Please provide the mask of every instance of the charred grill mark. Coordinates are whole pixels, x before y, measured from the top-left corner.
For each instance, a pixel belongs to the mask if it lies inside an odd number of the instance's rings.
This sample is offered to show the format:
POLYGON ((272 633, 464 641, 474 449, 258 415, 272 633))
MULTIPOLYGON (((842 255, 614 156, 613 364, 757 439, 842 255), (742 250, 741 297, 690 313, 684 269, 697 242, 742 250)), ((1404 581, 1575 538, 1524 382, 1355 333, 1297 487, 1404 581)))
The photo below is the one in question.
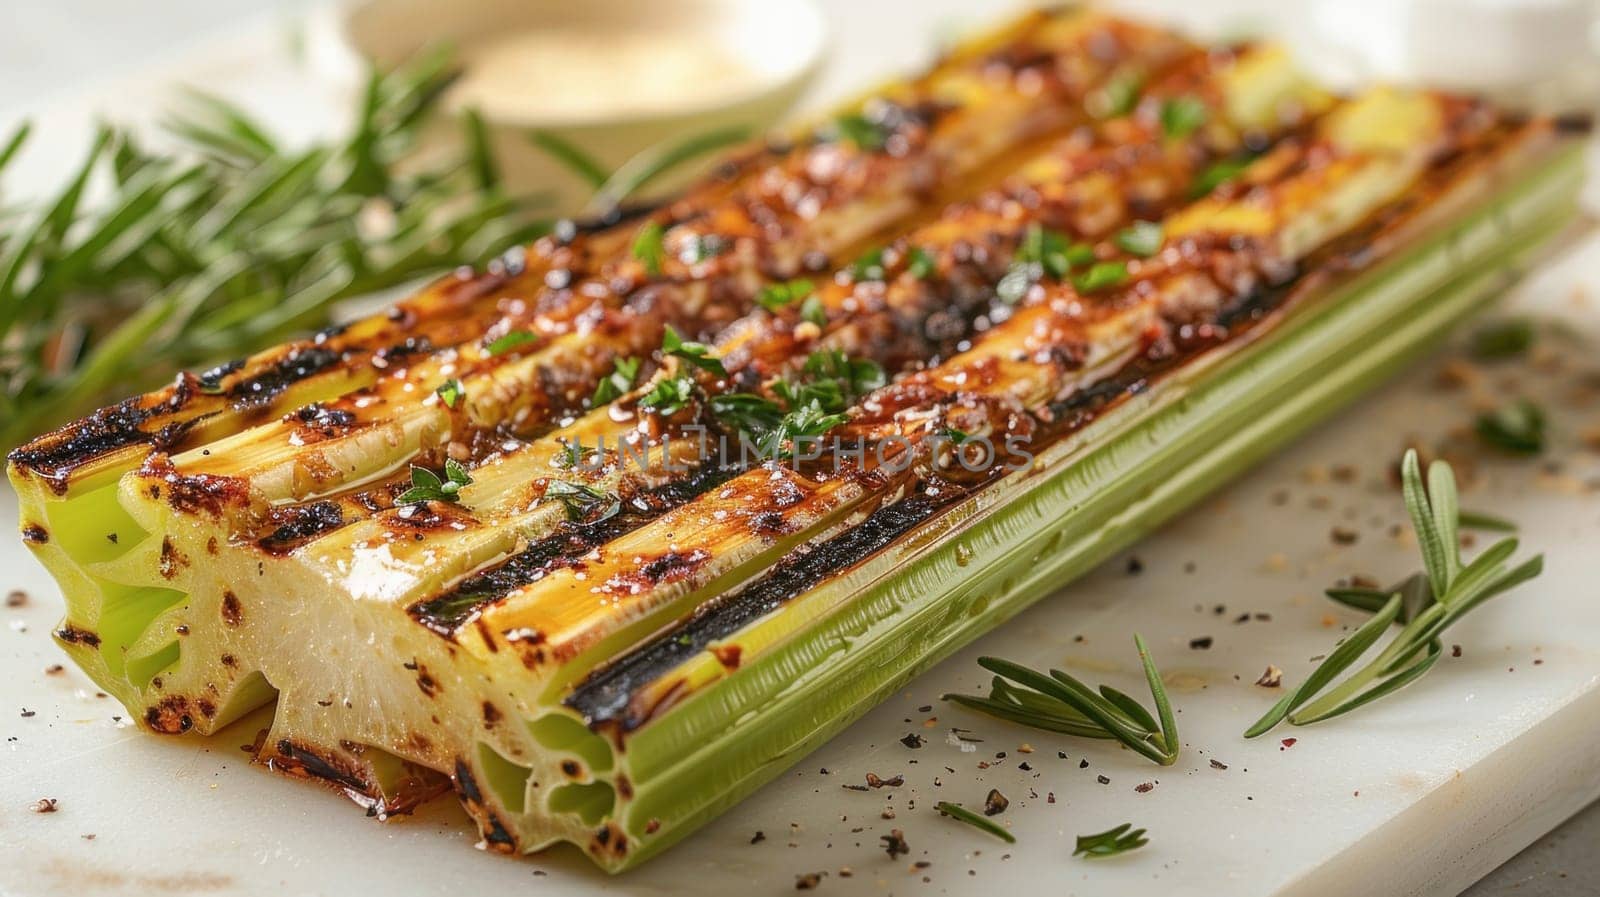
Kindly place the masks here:
POLYGON ((416 681, 419 688, 424 694, 430 698, 436 697, 443 689, 438 682, 425 667, 419 666, 417 670, 416 681))
POLYGON ((380 799, 376 789, 364 779, 306 746, 297 744, 289 739, 280 739, 276 745, 276 754, 266 760, 268 767, 292 775, 317 778, 343 789, 375 800, 380 799))
POLYGON ((320 501, 313 504, 275 508, 270 513, 270 519, 278 525, 269 534, 258 541, 258 545, 268 553, 281 556, 286 554, 317 537, 340 527, 344 524, 344 515, 340 505, 332 501, 320 501))
MULTIPOLYGON (((249 485, 244 479, 210 474, 182 475, 174 467, 169 456, 161 451, 147 457, 137 472, 139 476, 165 483, 168 504, 175 510, 190 514, 204 512, 214 517, 220 517, 231 508, 242 508, 249 504, 249 485)), ((161 493, 157 482, 150 482, 149 493, 152 499, 159 498, 161 493)))
POLYGON ((330 407, 320 402, 303 407, 285 416, 284 422, 294 427, 291 439, 300 444, 311 444, 347 435, 357 427, 357 416, 347 409, 330 407))
POLYGON ((179 443, 202 417, 167 424, 152 430, 145 430, 146 423, 181 410, 194 393, 192 389, 170 387, 163 392, 131 398, 96 411, 78 421, 11 451, 8 456, 9 461, 38 475, 58 494, 64 494, 74 471, 91 461, 129 446, 144 444, 158 450, 165 450, 179 443))
POLYGON ((177 695, 169 695, 161 699, 158 703, 147 708, 144 719, 149 729, 162 734, 184 734, 193 728, 193 719, 189 711, 189 702, 187 698, 177 695))
MULTIPOLYGON (((578 685, 564 703, 581 713, 592 728, 612 723, 629 732, 647 720, 653 708, 633 708, 634 695, 713 643, 732 635, 759 618, 775 610, 829 576, 839 573, 883 548, 930 517, 942 506, 925 497, 915 496, 876 511, 858 526, 784 562, 747 588, 701 606, 690 618, 632 653, 595 672, 578 685)), ((730 657, 737 666, 737 654, 730 657)))
MULTIPOLYGON (((617 538, 728 480, 736 471, 714 462, 705 464, 694 476, 633 495, 625 504, 623 512, 607 520, 591 524, 563 522, 556 533, 532 543, 527 548, 491 568, 466 579, 449 592, 411 605, 407 612, 422 625, 445 638, 453 638, 463 626, 478 620, 484 608, 543 578, 552 571, 580 563, 580 558, 596 547, 617 538)), ((491 650, 498 650, 497 640, 484 631, 484 640, 491 650)))
POLYGON ((230 590, 224 590, 220 609, 220 613, 225 624, 232 628, 238 627, 242 622, 242 606, 236 595, 230 590))
POLYGON ((492 729, 503 717, 502 712, 491 702, 485 700, 482 704, 482 717, 485 728, 492 729))
POLYGON ((164 578, 170 580, 174 578, 181 569, 189 565, 189 559, 173 545, 169 537, 164 537, 161 545, 158 564, 160 575, 164 578))
POLYGON ((259 373, 229 387, 224 393, 235 408, 249 409, 262 407, 293 385, 334 366, 344 359, 343 353, 322 345, 314 344, 306 345, 302 344, 292 348, 280 359, 259 373))

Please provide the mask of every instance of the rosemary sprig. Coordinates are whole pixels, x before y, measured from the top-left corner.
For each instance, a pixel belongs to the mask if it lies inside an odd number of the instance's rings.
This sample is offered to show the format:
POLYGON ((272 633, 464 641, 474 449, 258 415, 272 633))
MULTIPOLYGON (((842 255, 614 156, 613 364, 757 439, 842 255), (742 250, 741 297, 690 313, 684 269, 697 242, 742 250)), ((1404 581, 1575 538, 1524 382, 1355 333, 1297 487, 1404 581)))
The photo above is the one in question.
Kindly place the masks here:
POLYGON ((942 815, 950 817, 995 836, 1008 843, 1016 843, 1016 838, 1009 830, 988 818, 949 801, 941 801, 936 804, 936 808, 942 815))
POLYGON ((1172 765, 1179 755, 1180 743, 1174 714, 1159 673, 1141 636, 1134 636, 1156 709, 1155 716, 1130 696, 1110 686, 1102 685, 1097 692, 1062 670, 1051 670, 1048 675, 993 657, 980 657, 979 665, 995 674, 989 696, 946 694, 943 699, 1001 719, 1049 731, 1089 738, 1114 739, 1160 765, 1172 765))
POLYGON ((459 490, 473 482, 465 467, 454 459, 446 459, 444 466, 445 474, 443 478, 428 468, 413 466, 410 470, 412 487, 395 499, 397 504, 416 504, 431 501, 459 502, 459 490))
POLYGON ((1542 570, 1542 554, 1509 568, 1508 564, 1519 544, 1513 537, 1501 540, 1467 564, 1461 558, 1458 533, 1462 524, 1454 474, 1446 461, 1430 463, 1425 487, 1417 452, 1409 450, 1402 461, 1402 492, 1423 557, 1424 569, 1388 591, 1364 589, 1331 589, 1326 593, 1336 601, 1374 614, 1365 624, 1336 647, 1299 688, 1286 695, 1245 733, 1246 738, 1260 736, 1285 720, 1297 726, 1344 714, 1395 692, 1427 673, 1442 654, 1441 635, 1448 627, 1486 601, 1539 575, 1542 570), (1371 662, 1334 685, 1334 681, 1376 644, 1395 621, 1404 625, 1371 662))
MULTIPOLYGON (((74 176, 51 198, 0 217, 0 441, 7 445, 98 405, 110 392, 157 383, 177 367, 204 364, 325 324, 335 303, 464 264, 479 264, 547 229, 530 198, 506 196, 475 120, 464 117, 464 157, 420 166, 403 164, 453 74, 446 56, 436 56, 400 70, 369 76, 353 127, 345 140, 300 148, 281 141, 241 109, 211 96, 190 92, 165 126, 179 144, 171 154, 148 151, 130 130, 104 125, 74 176), (110 196, 90 207, 85 200, 88 183, 108 182, 110 196)), ((26 150, 26 125, 0 143, 0 165, 26 150)))
POLYGON ((1077 836, 1073 856, 1083 855, 1087 858, 1103 858, 1128 852, 1140 848, 1148 843, 1145 829, 1132 829, 1132 823, 1125 823, 1101 833, 1077 836))

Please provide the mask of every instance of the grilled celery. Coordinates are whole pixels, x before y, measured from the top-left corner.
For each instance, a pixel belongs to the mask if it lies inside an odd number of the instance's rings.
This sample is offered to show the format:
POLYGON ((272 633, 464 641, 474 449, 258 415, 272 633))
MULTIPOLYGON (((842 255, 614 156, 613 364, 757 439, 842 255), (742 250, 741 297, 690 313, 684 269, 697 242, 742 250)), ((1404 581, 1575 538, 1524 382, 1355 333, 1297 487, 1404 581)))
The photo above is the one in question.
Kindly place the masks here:
POLYGON ((757 787, 920 670, 1144 532, 1394 369, 1491 294, 1571 215, 1581 168, 1576 144, 1549 122, 1507 119, 1473 100, 1383 89, 1336 101, 1302 80, 1275 49, 1204 50, 1155 30, 1084 11, 1032 15, 788 142, 748 149, 717 176, 647 217, 541 242, 495 271, 442 282, 388 314, 130 400, 13 452, 9 473, 23 500, 23 536, 62 583, 68 609, 57 638, 90 675, 157 733, 209 732, 277 698, 257 759, 292 774, 324 780, 385 815, 453 786, 493 849, 517 853, 568 840, 613 871, 642 861, 757 787), (694 427, 725 436, 794 393, 800 383, 833 401, 829 451, 798 464, 706 453, 686 436, 694 427), (656 352, 669 325, 708 344, 656 352), (972 464, 982 444, 1006 449, 972 464))

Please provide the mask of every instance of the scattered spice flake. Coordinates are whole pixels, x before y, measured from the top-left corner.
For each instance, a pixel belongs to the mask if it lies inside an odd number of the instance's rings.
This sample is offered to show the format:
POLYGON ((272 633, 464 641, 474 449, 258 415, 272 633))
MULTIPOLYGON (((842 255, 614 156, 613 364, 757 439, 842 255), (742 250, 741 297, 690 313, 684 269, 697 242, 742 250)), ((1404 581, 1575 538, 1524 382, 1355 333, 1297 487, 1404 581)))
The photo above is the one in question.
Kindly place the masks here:
POLYGON ((925 743, 921 734, 912 732, 906 735, 899 741, 906 747, 912 749, 920 749, 925 743))
POLYGON ((1282 739, 1280 750, 1285 750, 1294 746, 1297 742, 1297 738, 1291 737, 1282 739))
POLYGON ((812 872, 801 874, 796 876, 796 881, 795 886, 796 890, 809 890, 814 889, 820 884, 821 878, 824 873, 812 872))
POLYGON ((20 714, 21 718, 31 718, 36 715, 36 711, 25 708, 22 708, 20 714))
POLYGON ((1111 781, 1109 777, 1103 774, 1099 774, 1097 778, 1098 783, 1102 785, 1109 785, 1111 781))
POLYGON ((1138 793, 1143 794, 1153 790, 1155 786, 1155 782, 1143 782, 1136 786, 1134 790, 1138 793))
POLYGON ((904 780, 903 775, 896 775, 885 780, 874 773, 868 772, 865 777, 867 786, 876 789, 884 787, 898 787, 904 784, 904 780))
POLYGON ((1462 647, 1458 644, 1453 644, 1451 648, 1451 656, 1454 658, 1458 658, 1462 656, 1462 647))
POLYGON ((1219 770, 1228 770, 1228 765, 1214 758, 1209 761, 1211 768, 1219 770))
POLYGON ((1005 812, 1009 805, 1009 800, 997 789, 991 789, 986 796, 984 810, 984 815, 991 817, 1005 812))
POLYGON ((1209 636, 1192 638, 1189 643, 1189 647, 1194 650, 1207 650, 1211 648, 1214 642, 1213 637, 1209 636))
POLYGON ((15 589, 8 592, 5 599, 5 606, 8 608, 19 608, 25 606, 29 603, 29 595, 25 592, 19 589, 15 589))
POLYGON ((1330 532, 1330 536, 1334 544, 1344 546, 1356 544, 1359 540, 1359 532, 1350 528, 1339 526, 1334 526, 1330 532))
POLYGON ((1029 743, 1022 743, 1017 749, 1018 753, 1030 754, 1034 752, 1034 748, 1029 743))
POLYGON ((1056 804, 1056 799, 1055 795, 1053 791, 1049 791, 1047 794, 1047 804, 1056 804))
POLYGON ((839 877, 845 878, 849 878, 853 876, 853 871, 852 867, 846 866, 841 866, 838 871, 839 877))
POLYGON ((881 813, 881 818, 887 820, 896 818, 896 812, 891 808, 885 808, 881 813))
POLYGON ((1135 576, 1140 575, 1144 570, 1144 564, 1140 558, 1136 556, 1131 556, 1128 560, 1126 569, 1129 576, 1135 576))
POLYGON ((53 813, 58 811, 58 800, 54 798, 41 798, 34 803, 31 808, 34 813, 43 814, 53 813))
POLYGON ((1277 688, 1281 686, 1283 672, 1280 668, 1269 664, 1255 684, 1258 686, 1268 688, 1277 688))
POLYGON ((910 849, 905 839, 903 831, 897 828, 890 831, 889 835, 879 836, 891 861, 899 856, 909 854, 910 849))
POLYGON ((64 665, 57 663, 48 666, 44 669, 44 673, 51 676, 58 675, 64 672, 64 665))
POLYGON ((749 841, 751 845, 757 844, 766 840, 766 836, 763 831, 757 830, 749 841))

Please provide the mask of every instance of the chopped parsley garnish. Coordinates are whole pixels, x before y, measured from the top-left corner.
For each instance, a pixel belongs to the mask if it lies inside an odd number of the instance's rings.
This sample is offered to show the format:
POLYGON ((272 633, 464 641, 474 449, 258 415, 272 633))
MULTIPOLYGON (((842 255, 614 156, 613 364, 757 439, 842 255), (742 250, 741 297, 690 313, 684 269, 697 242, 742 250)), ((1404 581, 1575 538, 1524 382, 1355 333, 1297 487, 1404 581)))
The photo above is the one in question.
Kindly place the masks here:
POLYGON ((509 332, 491 341, 485 348, 487 355, 491 357, 496 357, 538 341, 538 335, 529 331, 518 330, 509 332))
POLYGON ((665 330, 662 348, 663 355, 678 358, 691 365, 719 377, 727 377, 727 372, 721 360, 711 355, 709 346, 699 342, 683 340, 674 328, 668 325, 665 330))
POLYGON ((1148 257, 1157 253, 1163 244, 1164 234, 1162 224, 1140 220, 1119 231, 1114 241, 1118 247, 1137 257, 1148 257))
POLYGON ((454 409, 465 394, 464 386, 458 378, 449 378, 436 388, 435 392, 446 407, 454 409))
POLYGON ((1167 138, 1176 140, 1185 138, 1205 124, 1208 118, 1208 109, 1200 99, 1192 96, 1184 96, 1163 101, 1160 111, 1160 121, 1163 133, 1167 138))
POLYGON ((732 242, 716 234, 692 235, 679 254, 679 260, 686 265, 699 264, 730 251, 732 247, 732 242))
POLYGON ((685 407, 694 399, 696 388, 694 380, 686 375, 659 380, 652 389, 639 399, 639 406, 662 416, 672 416, 685 407))
POLYGON ((907 270, 915 279, 922 280, 927 278, 936 272, 937 268, 936 258, 924 248, 919 246, 913 246, 909 251, 907 256, 908 260, 907 270))
POLYGON ((465 467, 454 459, 446 459, 444 466, 445 474, 443 478, 427 468, 412 466, 410 470, 412 487, 397 497, 396 504, 415 504, 431 501, 459 502, 458 491, 473 482, 465 467))
POLYGON ((1121 261, 1096 262, 1088 271, 1073 277, 1073 285, 1080 293, 1087 294, 1121 285, 1128 280, 1129 275, 1126 263, 1121 261))
POLYGON ((599 523, 616 515, 621 509, 621 501, 617 496, 585 485, 557 480, 549 483, 544 494, 544 498, 558 500, 564 504, 568 520, 588 524, 599 523))
POLYGON ((1190 189, 1190 198, 1200 198, 1212 192, 1224 183, 1236 177, 1246 169, 1252 160, 1250 157, 1240 157, 1216 162, 1203 171, 1194 181, 1190 189))
POLYGON ((943 433, 953 444, 958 446, 963 444, 970 438, 970 434, 962 430, 954 428, 944 428, 943 433))
POLYGON ((827 315, 825 306, 817 295, 813 294, 803 301, 800 308, 800 315, 803 321, 810 323, 820 328, 827 325, 827 315))
POLYGON ((1070 242, 1062 233, 1047 229, 1035 223, 1029 226, 1018 248, 1011 268, 997 285, 997 295, 1006 304, 1015 304, 1023 298, 1031 286, 1047 275, 1058 280, 1065 278, 1074 268, 1094 262, 1094 249, 1087 244, 1070 242))
POLYGON ((1525 399, 1521 399, 1479 416, 1476 422, 1476 431, 1480 439, 1493 447, 1512 454, 1533 455, 1543 451, 1545 443, 1545 414, 1537 404, 1525 399))
POLYGON ((1099 93, 1099 103, 1095 113, 1102 118, 1116 118, 1125 116, 1132 112, 1137 105, 1144 82, 1143 73, 1133 72, 1124 72, 1115 76, 1099 93))
POLYGON ((665 256, 664 245, 665 229, 661 223, 652 221, 647 223, 641 228, 632 245, 631 250, 632 257, 640 262, 650 276, 657 276, 661 274, 663 260, 665 256))
POLYGON ((883 281, 887 275, 883 264, 884 252, 883 247, 876 247, 865 252, 853 263, 852 270, 853 279, 858 282, 871 281, 883 281))
POLYGON ((598 407, 613 401, 630 390, 635 382, 641 365, 640 358, 615 358, 613 365, 613 371, 598 383, 590 401, 590 407, 598 407))
POLYGON ((890 135, 890 131, 884 124, 874 121, 859 113, 853 113, 840 116, 833 122, 833 128, 838 137, 856 145, 859 149, 870 152, 880 150, 885 146, 890 135))
POLYGON ((769 310, 776 310, 811 295, 814 290, 814 284, 809 279, 798 278, 781 283, 771 284, 762 288, 757 295, 758 304, 769 310))

